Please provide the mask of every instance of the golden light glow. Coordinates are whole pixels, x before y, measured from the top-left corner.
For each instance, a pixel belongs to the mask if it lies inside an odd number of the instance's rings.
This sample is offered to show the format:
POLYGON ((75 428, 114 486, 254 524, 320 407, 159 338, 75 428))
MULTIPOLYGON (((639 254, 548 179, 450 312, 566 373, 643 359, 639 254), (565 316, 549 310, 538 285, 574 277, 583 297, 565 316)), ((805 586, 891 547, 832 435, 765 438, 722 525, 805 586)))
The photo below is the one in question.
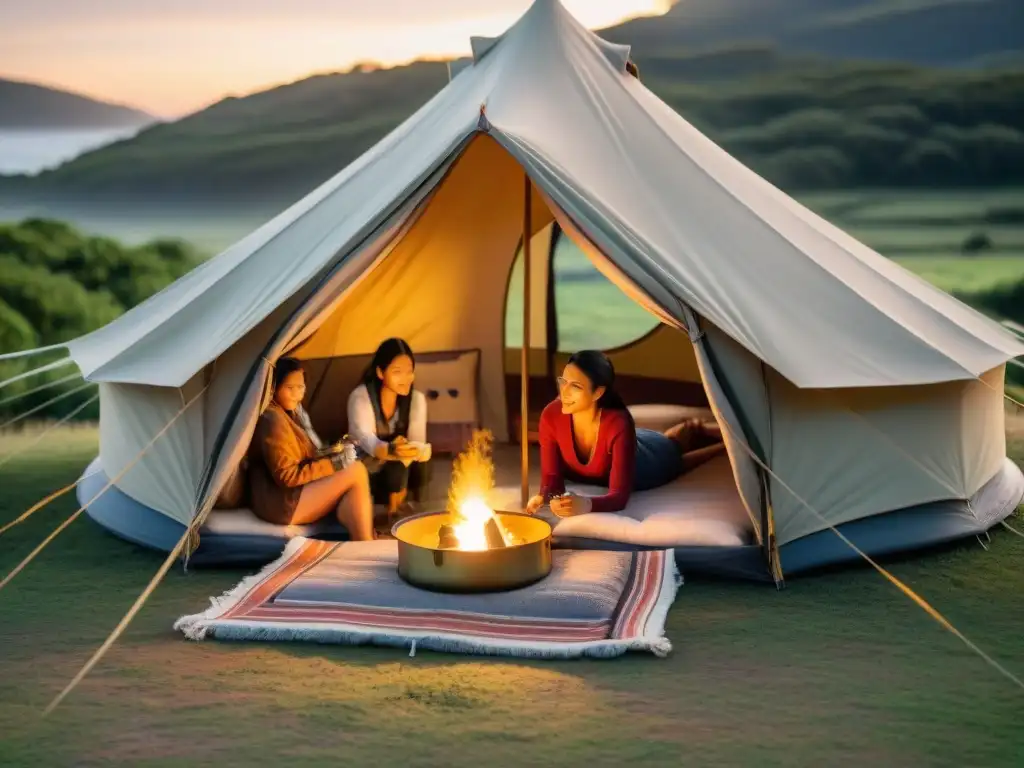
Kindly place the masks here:
MULTIPOLYGON (((261 16, 257 11, 233 14, 213 10, 217 3, 210 3, 209 17, 192 15, 86 16, 67 21, 51 18, 23 28, 5 38, 2 76, 39 82, 146 109, 161 117, 177 117, 200 108, 228 95, 241 95, 320 72, 343 71, 362 61, 391 66, 422 58, 449 58, 468 55, 470 36, 495 36, 506 30, 530 4, 531 0, 509 0, 489 5, 502 10, 432 23, 369 21, 365 12, 358 23, 346 24, 335 19, 327 21, 308 11, 261 16)), ((602 28, 631 17, 664 13, 670 0, 561 0, 568 10, 589 28, 602 28)))
POLYGON ((462 503, 459 508, 460 521, 453 526, 454 533, 458 541, 458 548, 462 550, 483 551, 488 549, 488 543, 485 530, 485 526, 490 519, 494 517, 494 513, 482 498, 473 497, 462 503))
POLYGON ((495 518, 498 530, 503 540, 508 543, 508 535, 485 500, 494 486, 493 435, 489 430, 476 430, 473 434, 467 447, 454 461, 448 500, 448 511, 457 517, 458 522, 452 525, 460 550, 483 551, 489 548, 485 529, 491 519, 495 518))

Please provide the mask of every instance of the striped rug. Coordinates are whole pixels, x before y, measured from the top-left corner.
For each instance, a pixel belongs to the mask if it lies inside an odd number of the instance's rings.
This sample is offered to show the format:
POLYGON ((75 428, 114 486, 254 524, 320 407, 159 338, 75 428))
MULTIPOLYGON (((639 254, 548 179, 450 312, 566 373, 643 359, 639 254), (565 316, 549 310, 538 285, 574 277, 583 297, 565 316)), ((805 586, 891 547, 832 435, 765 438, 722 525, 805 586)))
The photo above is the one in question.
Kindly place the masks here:
POLYGON ((192 640, 217 639, 384 645, 449 652, 546 658, 613 657, 634 649, 665 656, 672 648, 664 633, 666 616, 681 582, 671 550, 632 552, 554 550, 551 575, 536 584, 507 592, 471 595, 442 594, 416 588, 403 581, 397 574, 397 542, 333 542, 295 538, 277 560, 218 599, 205 612, 180 618, 174 627, 192 640))

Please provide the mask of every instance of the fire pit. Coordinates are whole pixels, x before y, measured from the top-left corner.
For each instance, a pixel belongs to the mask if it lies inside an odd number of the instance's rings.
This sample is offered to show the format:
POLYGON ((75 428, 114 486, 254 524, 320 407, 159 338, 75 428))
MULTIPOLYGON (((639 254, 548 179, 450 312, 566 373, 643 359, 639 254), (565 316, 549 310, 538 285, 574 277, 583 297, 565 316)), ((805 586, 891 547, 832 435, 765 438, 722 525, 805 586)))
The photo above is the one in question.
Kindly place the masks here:
POLYGON ((508 590, 528 585, 547 576, 551 568, 551 526, 543 520, 521 513, 493 511, 485 501, 487 493, 493 486, 493 464, 490 454, 491 434, 482 430, 474 435, 467 450, 456 459, 446 511, 424 513, 397 522, 391 531, 398 542, 398 575, 413 585, 437 591, 454 592, 484 592, 508 590))
POLYGON ((490 546, 480 525, 480 535, 473 534, 468 542, 450 531, 464 529, 466 522, 459 516, 446 511, 438 513, 426 513, 408 518, 395 525, 393 533, 398 541, 398 570, 401 577, 415 586, 446 592, 483 592, 509 590, 530 584, 547 576, 551 568, 551 526, 544 521, 521 513, 497 512, 490 519, 500 531, 504 541, 496 546, 490 546))

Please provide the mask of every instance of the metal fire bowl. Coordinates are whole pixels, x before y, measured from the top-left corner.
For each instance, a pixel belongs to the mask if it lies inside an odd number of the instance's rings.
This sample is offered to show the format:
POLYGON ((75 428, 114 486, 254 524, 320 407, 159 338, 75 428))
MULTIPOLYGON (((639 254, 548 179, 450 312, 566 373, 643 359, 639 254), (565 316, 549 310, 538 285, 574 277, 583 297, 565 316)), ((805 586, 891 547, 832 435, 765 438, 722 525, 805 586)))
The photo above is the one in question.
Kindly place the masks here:
POLYGON ((505 591, 529 585, 547 576, 551 569, 551 526, 543 520, 522 513, 496 512, 496 516, 507 531, 525 543, 502 548, 476 551, 439 548, 439 527, 456 522, 456 517, 446 511, 419 514, 397 522, 391 530, 398 542, 399 575, 412 585, 434 591, 463 593, 505 591))

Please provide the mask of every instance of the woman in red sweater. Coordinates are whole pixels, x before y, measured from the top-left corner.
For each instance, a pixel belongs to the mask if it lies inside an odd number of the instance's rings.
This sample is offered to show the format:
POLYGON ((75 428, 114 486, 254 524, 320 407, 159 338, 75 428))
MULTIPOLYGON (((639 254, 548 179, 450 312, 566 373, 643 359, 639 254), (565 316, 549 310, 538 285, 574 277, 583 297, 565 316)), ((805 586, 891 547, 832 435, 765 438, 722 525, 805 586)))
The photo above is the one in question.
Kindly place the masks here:
POLYGON ((540 418, 541 491, 529 501, 527 512, 533 514, 546 503, 560 517, 597 512, 616 512, 624 509, 631 493, 664 485, 698 464, 725 451, 717 425, 707 426, 696 420, 685 422, 663 433, 637 428, 621 397, 614 390, 614 369, 609 358, 600 351, 584 350, 571 356, 558 380, 559 398, 545 408, 540 418), (565 494, 566 480, 579 483, 607 487, 609 492, 599 496, 565 494), (683 455, 702 444, 718 444, 695 455, 683 455))

